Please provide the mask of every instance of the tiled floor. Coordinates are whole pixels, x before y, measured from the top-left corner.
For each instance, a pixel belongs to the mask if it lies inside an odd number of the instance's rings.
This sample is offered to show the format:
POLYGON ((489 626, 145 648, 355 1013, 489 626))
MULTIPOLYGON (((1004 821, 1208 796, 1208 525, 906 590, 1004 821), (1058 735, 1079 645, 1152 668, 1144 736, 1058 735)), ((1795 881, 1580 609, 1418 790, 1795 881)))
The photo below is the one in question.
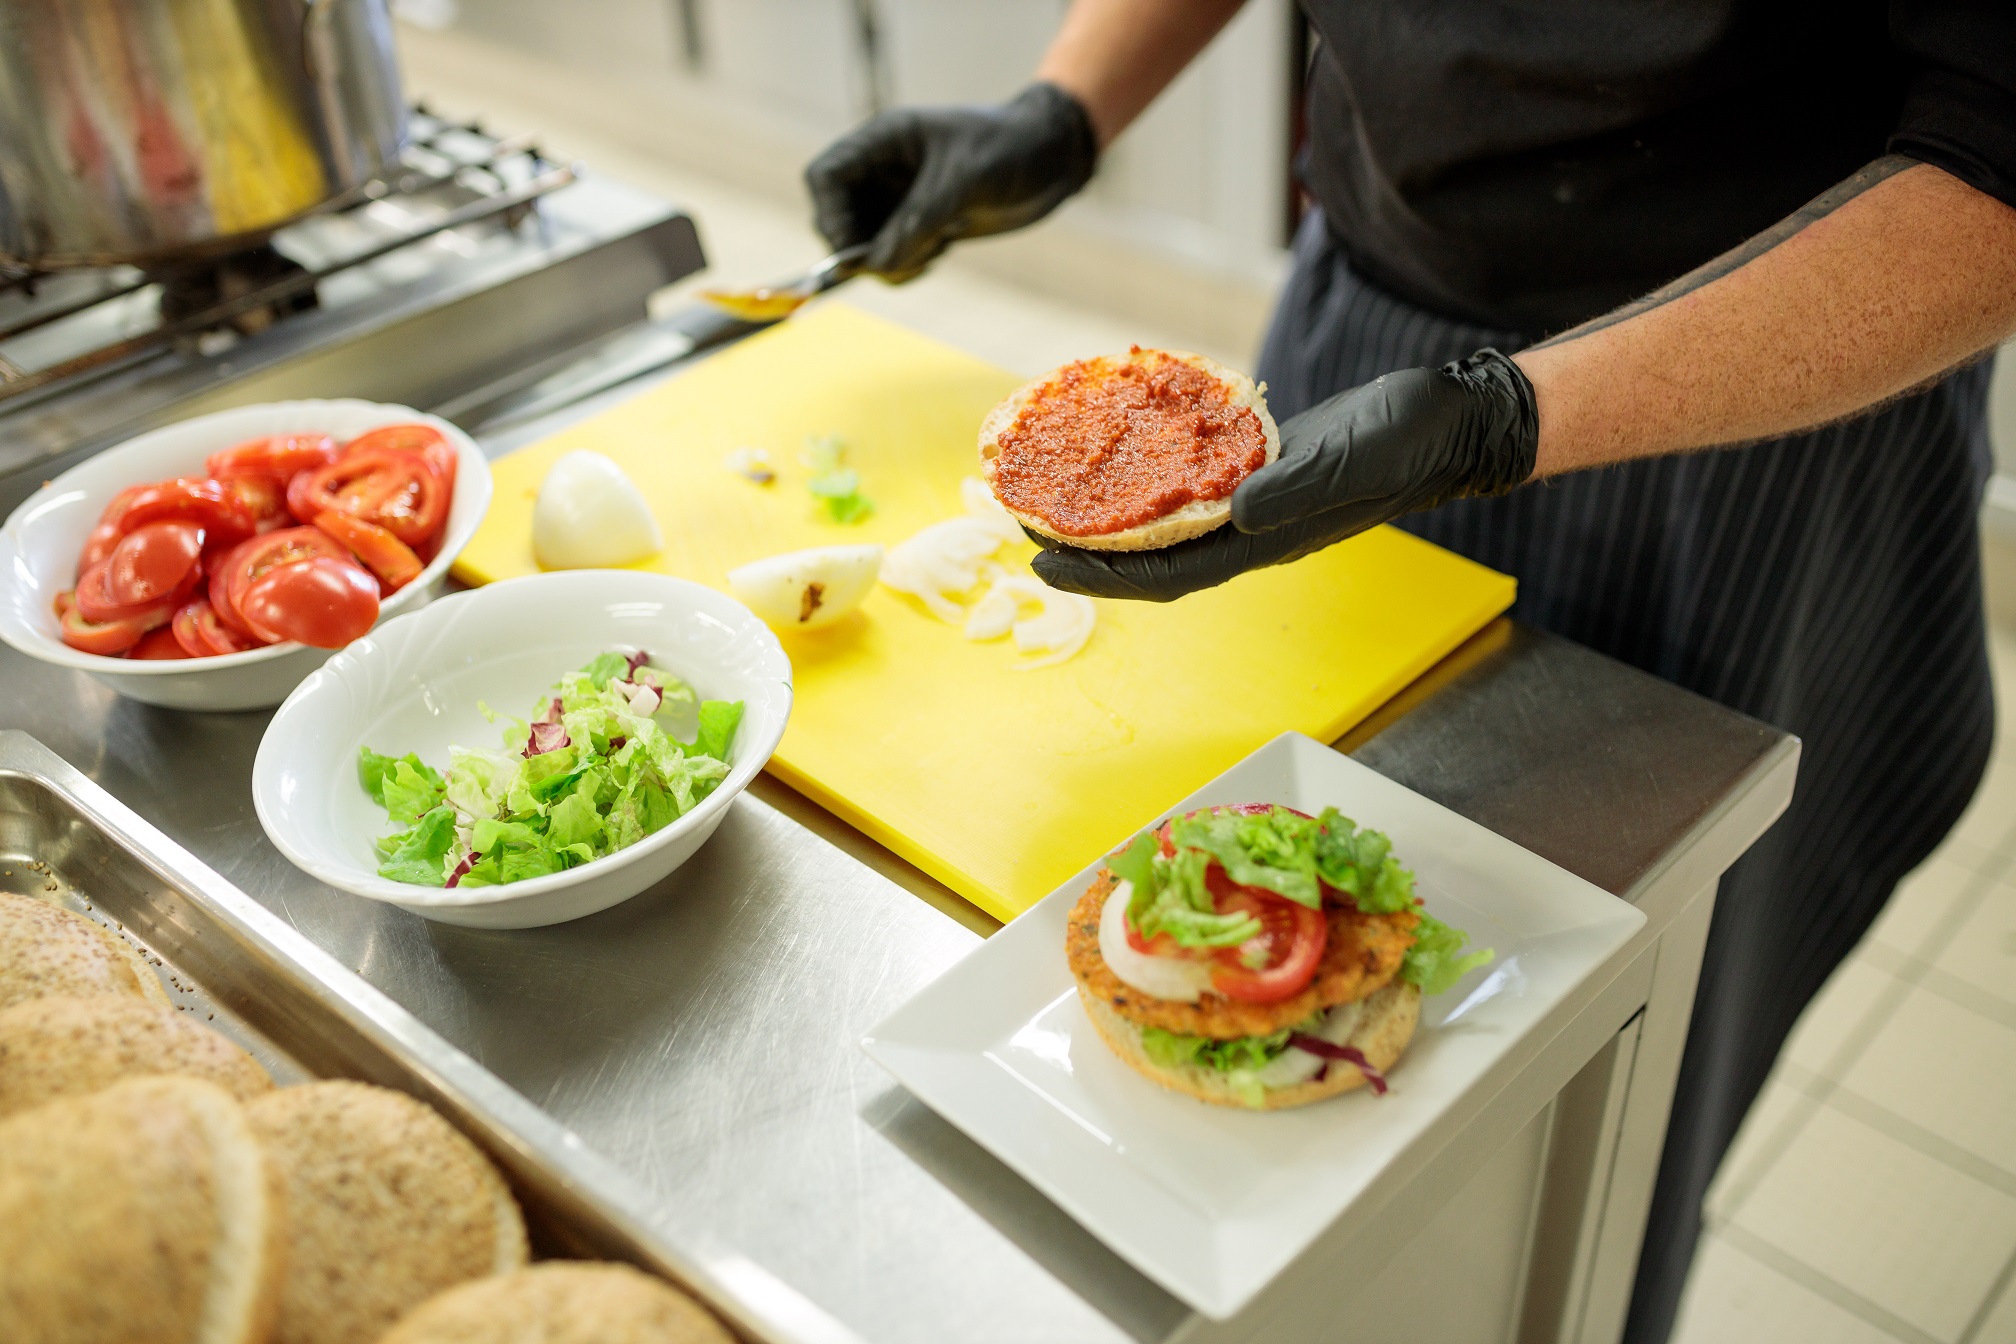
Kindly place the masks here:
MULTIPOLYGON (((1710 1194, 1708 1232, 1689 1286, 1674 1344, 2016 1344, 2016 733, 2005 724, 1990 771, 1970 809, 1945 845, 1901 886, 1882 918, 1804 1016, 1710 1194)), ((2006 717, 2016 705, 2016 637, 2002 631, 1994 641, 1999 704, 2006 717)))

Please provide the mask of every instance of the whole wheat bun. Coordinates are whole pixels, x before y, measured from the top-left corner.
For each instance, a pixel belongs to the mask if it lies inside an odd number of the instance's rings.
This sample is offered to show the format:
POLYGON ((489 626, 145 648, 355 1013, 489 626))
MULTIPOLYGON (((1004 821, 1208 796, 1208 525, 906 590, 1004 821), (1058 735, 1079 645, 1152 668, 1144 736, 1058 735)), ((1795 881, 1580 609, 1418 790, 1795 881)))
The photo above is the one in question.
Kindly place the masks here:
POLYGON ((679 1291, 629 1266, 619 1264, 548 1261, 507 1275, 450 1289, 415 1309, 378 1342, 382 1344, 732 1344, 731 1335, 709 1315, 679 1291))
MULTIPOLYGON (((1248 1103, 1239 1097, 1225 1073, 1202 1065, 1163 1066, 1150 1059, 1142 1043, 1142 1029, 1080 985, 1080 998, 1094 1026, 1108 1046, 1133 1069, 1162 1086, 1212 1104, 1248 1110, 1248 1103)), ((1383 1072, 1393 1067, 1411 1040, 1419 1020, 1420 992, 1416 985, 1395 980, 1363 1000, 1361 1016, 1347 1043, 1361 1052, 1369 1064, 1383 1072)), ((1342 1062, 1334 1063, 1323 1078, 1286 1087, 1266 1089, 1259 1109, 1283 1109, 1307 1104, 1365 1085, 1365 1076, 1356 1068, 1342 1062)))
POLYGON ((502 1179, 482 1153, 432 1109, 404 1093, 351 1081, 322 1081, 270 1092, 246 1107, 253 1127, 286 1180, 290 1214, 289 1264, 272 1344, 372 1344, 409 1309, 451 1285, 517 1269, 528 1259, 523 1218, 502 1179))
POLYGON ((0 1333, 10 1344, 125 1344, 146 1339, 201 1344, 263 1344, 277 1308, 286 1248, 285 1195, 238 1102, 219 1087, 193 1078, 154 1077, 125 1081, 89 1096, 60 1100, 0 1121, 0 1333))
POLYGON ((91 920, 41 900, 13 894, 0 894, 0 1008, 48 995, 110 995, 140 997, 165 1005, 169 1000, 157 976, 130 943, 91 920))
MULTIPOLYGON (((1045 521, 1001 503, 1018 522, 1033 531, 1073 547, 1095 550, 1131 551, 1157 549, 1199 536, 1231 520, 1230 495, 1222 499, 1193 501, 1147 522, 1115 532, 1076 536, 1057 533, 1045 521)), ((1205 356, 1183 351, 1143 349, 1100 358, 1094 362, 1112 368, 1167 359, 1186 363, 1210 375, 1221 385, 1229 404, 1254 410, 1263 429, 1266 463, 1277 461, 1280 449, 1279 430, 1265 403, 1265 386, 1205 356)), ((1065 370, 1060 368, 1022 385, 1001 402, 984 419, 978 436, 982 476, 993 489, 1001 438, 1035 396, 1065 370)))
POLYGON ((198 1077, 219 1085, 243 1103, 273 1088, 272 1080, 250 1055, 222 1036, 171 1008, 135 997, 99 996, 89 997, 51 996, 24 1001, 0 1012, 0 1118, 64 1097, 88 1095, 127 1078, 171 1074, 198 1077))

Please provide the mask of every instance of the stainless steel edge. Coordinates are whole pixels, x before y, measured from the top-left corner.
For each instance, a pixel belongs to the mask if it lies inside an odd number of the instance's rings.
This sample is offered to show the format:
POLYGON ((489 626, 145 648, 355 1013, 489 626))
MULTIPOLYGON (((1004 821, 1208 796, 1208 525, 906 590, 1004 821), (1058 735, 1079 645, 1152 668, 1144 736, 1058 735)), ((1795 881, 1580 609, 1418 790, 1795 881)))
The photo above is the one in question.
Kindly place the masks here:
MULTIPOLYGON (((748 1258, 689 1233, 676 1247, 654 1231, 635 1184, 559 1123, 212 870, 27 733, 0 729, 0 776, 24 776, 57 794, 171 888, 203 907, 317 1005, 410 1067, 423 1083, 423 1096, 496 1157, 521 1192, 531 1191, 564 1221, 571 1213, 577 1250, 635 1260, 686 1286, 751 1338, 783 1344, 854 1344, 860 1337, 748 1258)), ((220 1000, 228 986, 203 986, 220 1000)))

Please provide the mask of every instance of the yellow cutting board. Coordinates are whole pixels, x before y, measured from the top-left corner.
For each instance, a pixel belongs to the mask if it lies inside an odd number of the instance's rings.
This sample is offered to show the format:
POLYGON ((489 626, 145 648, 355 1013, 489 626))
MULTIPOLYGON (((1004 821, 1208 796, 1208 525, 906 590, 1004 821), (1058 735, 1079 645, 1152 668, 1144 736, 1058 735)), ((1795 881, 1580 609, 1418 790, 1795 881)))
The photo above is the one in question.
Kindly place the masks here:
MULTIPOLYGON (((1282 730, 1331 741, 1511 604, 1513 580, 1391 528, 1381 528, 1289 566, 1259 571, 1169 605, 1099 601, 1097 631, 1079 656, 1047 669, 1021 670, 1011 641, 971 642, 910 598, 878 587, 858 613, 828 631, 784 636, 797 692, 791 723, 770 767, 778 776, 1000 918, 1013 918, 1086 863, 1282 730)), ((497 462, 492 509, 455 569, 474 584, 537 572, 529 541, 533 498, 550 464, 565 451, 591 448, 615 459, 645 493, 667 537, 666 551, 642 566, 724 588, 727 569, 780 551, 843 542, 894 543, 961 510, 960 478, 975 473, 978 423, 1018 378, 894 324, 830 301, 706 360, 656 389, 497 462), (807 436, 840 434, 876 512, 855 526, 828 522, 809 493, 799 455, 807 436), (723 458, 742 445, 767 448, 779 479, 762 487, 726 469, 723 458)), ((1020 546, 1009 562, 1019 568, 1036 549, 1020 546)))

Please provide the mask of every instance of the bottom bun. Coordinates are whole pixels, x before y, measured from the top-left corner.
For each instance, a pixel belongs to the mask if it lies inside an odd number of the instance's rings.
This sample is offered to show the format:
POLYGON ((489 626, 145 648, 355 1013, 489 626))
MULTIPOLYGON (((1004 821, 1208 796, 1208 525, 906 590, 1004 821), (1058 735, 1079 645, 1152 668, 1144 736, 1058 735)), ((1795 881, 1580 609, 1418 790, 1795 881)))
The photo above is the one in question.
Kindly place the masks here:
MULTIPOLYGON (((1086 992, 1080 984, 1080 998, 1091 1021, 1107 1045, 1132 1068, 1162 1086, 1212 1104, 1251 1110, 1226 1073, 1203 1065, 1162 1066, 1149 1057, 1142 1043, 1142 1028, 1115 1011, 1109 1004, 1086 992)), ((1347 1043, 1361 1052, 1371 1066, 1383 1073, 1393 1067, 1412 1038, 1419 1020, 1420 992, 1414 984, 1394 980, 1363 1001, 1363 1012, 1347 1043)), ((1265 1089, 1259 1109, 1282 1109, 1310 1103, 1365 1085, 1365 1075, 1357 1068, 1342 1061, 1333 1063, 1324 1077, 1286 1087, 1265 1089)))

